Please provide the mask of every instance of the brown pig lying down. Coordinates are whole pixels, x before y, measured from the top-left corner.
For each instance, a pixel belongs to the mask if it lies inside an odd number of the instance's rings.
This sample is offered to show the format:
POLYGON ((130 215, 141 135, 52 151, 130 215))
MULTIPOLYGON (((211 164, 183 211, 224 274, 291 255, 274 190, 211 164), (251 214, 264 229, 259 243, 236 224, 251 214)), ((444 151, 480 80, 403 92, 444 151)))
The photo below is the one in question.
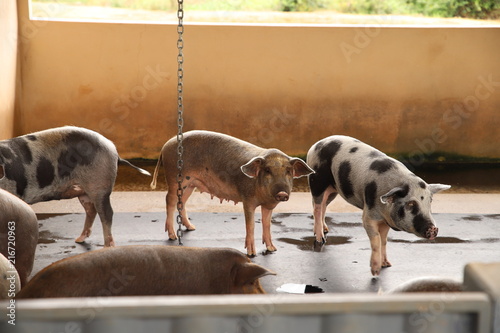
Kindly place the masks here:
POLYGON ((33 277, 17 296, 17 298, 93 297, 98 296, 179 295, 234 294, 260 294, 265 293, 259 282, 259 277, 276 274, 263 267, 251 262, 246 255, 234 249, 224 248, 194 248, 159 245, 151 246, 139 245, 108 248, 89 252, 58 261, 45 268, 33 277))

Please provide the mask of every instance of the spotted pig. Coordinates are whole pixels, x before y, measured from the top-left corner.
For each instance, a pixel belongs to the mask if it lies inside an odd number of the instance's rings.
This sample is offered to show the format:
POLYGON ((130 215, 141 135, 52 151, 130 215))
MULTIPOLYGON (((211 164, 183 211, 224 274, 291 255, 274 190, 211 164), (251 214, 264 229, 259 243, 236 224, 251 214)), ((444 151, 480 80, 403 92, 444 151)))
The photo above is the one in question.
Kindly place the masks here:
POLYGON ((438 230, 431 215, 431 203, 433 194, 450 188, 450 185, 434 184, 428 184, 407 169, 403 164, 372 147, 354 138, 345 136, 331 136, 317 142, 309 150, 307 156, 307 163, 316 171, 308 177, 312 195, 314 210, 314 231, 317 242, 324 243, 324 233, 329 232, 325 220, 326 206, 339 194, 349 203, 363 210, 362 218, 364 227, 370 240, 372 250, 370 264, 373 276, 379 275, 382 267, 390 267, 386 252, 387 235, 390 227, 397 231, 402 230, 432 240, 437 236, 438 230))
POLYGON ((81 235, 75 240, 82 243, 90 235, 94 219, 98 213, 103 226, 104 240, 104 246, 115 246, 111 231, 113 211, 110 202, 110 196, 116 177, 118 163, 123 163, 133 167, 142 173, 149 175, 147 171, 138 168, 119 157, 116 148, 112 142, 96 132, 83 128, 68 126, 41 131, 7 140, 0 141, 0 187, 14 194, 29 204, 45 201, 67 199, 78 197, 86 213, 85 225, 81 235))

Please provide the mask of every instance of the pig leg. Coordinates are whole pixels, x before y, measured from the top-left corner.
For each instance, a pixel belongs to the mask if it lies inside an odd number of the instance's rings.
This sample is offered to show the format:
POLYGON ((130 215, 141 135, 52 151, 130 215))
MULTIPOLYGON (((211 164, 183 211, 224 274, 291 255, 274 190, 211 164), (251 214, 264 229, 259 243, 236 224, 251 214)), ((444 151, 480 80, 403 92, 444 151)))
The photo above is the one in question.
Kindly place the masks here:
POLYGON ((329 203, 336 197, 337 193, 335 189, 331 185, 319 196, 313 198, 313 203, 314 229, 314 233, 316 237, 316 242, 321 244, 325 244, 326 240, 324 234, 330 232, 325 220, 326 210, 329 203))
POLYGON ((254 217, 256 207, 252 206, 245 202, 243 202, 245 218, 246 228, 246 232, 245 247, 247 250, 247 256, 251 257, 255 257, 256 253, 254 235, 255 224, 254 217))
POLYGON ((82 243, 91 235, 93 223, 97 214, 96 208, 86 193, 85 195, 78 196, 78 198, 86 213, 84 228, 80 236, 74 240, 77 243, 82 243))
POLYGON ((363 225, 365 229, 370 240, 371 248, 372 252, 370 262, 371 271, 373 276, 378 276, 381 270, 383 262, 383 258, 382 258, 384 250, 383 249, 382 235, 385 233, 385 239, 388 231, 384 229, 385 222, 371 219, 363 212, 363 225))
POLYGON ((263 243, 265 243, 267 251, 273 252, 277 250, 275 246, 273 245, 271 237, 271 226, 272 210, 265 208, 261 205, 262 219, 262 223, 263 233, 262 240, 263 238, 263 243))
POLYGON ((113 212, 110 201, 110 193, 105 193, 105 194, 97 196, 94 202, 95 207, 100 218, 102 223, 104 239, 104 247, 110 247, 115 246, 115 244, 111 231, 113 212))
POLYGON ((382 268, 390 267, 392 266, 390 262, 388 261, 387 257, 387 253, 386 249, 388 232, 389 232, 390 228, 388 224, 387 223, 383 223, 379 225, 379 230, 381 237, 381 244, 382 252, 381 250, 382 264, 382 268))
POLYGON ((175 192, 171 190, 170 189, 167 193, 166 198, 166 211, 167 213, 165 225, 165 231, 169 233, 168 234, 170 240, 174 240, 178 238, 177 237, 174 227, 174 213, 176 209, 177 200, 177 196, 175 192))
MULTIPOLYGON (((168 190, 166 197, 166 209, 167 215, 165 225, 165 230, 168 234, 170 240, 177 240, 177 235, 176 231, 174 227, 174 216, 177 209, 177 205, 178 199, 176 191, 168 190)), ((183 225, 188 229, 186 230, 192 231, 196 229, 194 225, 190 223, 185 206, 188 199, 193 192, 194 188, 189 186, 184 189, 183 194, 181 201, 183 202, 184 208, 181 212, 181 216, 183 225)))

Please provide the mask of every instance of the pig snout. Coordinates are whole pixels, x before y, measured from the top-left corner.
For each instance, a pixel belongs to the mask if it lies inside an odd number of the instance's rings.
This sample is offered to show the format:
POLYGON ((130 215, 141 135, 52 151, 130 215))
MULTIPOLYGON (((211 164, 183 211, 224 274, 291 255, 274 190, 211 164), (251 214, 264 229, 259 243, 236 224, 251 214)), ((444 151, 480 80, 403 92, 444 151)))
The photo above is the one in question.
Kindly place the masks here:
POLYGON ((281 202, 282 201, 288 201, 289 197, 289 195, 288 193, 284 191, 280 191, 280 192, 276 194, 275 198, 276 200, 281 202))
POLYGON ((434 240, 436 237, 438 233, 438 228, 434 226, 432 226, 428 228, 425 234, 425 238, 429 239, 430 240, 434 240))

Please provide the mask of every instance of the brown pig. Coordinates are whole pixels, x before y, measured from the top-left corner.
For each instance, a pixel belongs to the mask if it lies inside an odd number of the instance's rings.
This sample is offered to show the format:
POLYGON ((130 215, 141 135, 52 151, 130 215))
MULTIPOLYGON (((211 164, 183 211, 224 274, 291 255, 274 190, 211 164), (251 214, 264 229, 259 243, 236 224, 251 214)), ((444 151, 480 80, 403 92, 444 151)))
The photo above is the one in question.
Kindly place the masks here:
MULTIPOLYGON (((245 247, 249 256, 256 255, 254 236, 254 212, 257 207, 261 205, 263 234, 262 238, 268 251, 276 251, 276 247, 272 243, 270 230, 272 211, 280 202, 288 200, 293 186, 293 179, 308 175, 314 171, 301 159, 289 157, 278 149, 265 149, 227 135, 208 131, 190 131, 183 134, 183 192, 182 201, 184 205, 194 189, 198 188, 201 192, 207 192, 223 200, 242 202, 245 216, 246 228, 245 247)), ((159 168, 163 161, 167 184, 169 189, 166 198, 166 207, 167 215, 165 228, 172 240, 177 238, 174 228, 174 213, 178 199, 176 190, 178 186, 177 181, 177 138, 173 137, 163 146, 150 187, 155 188, 159 168)), ((195 226, 189 222, 186 209, 182 209, 182 223, 189 230, 194 230, 195 226)))
POLYGON ((276 274, 263 267, 252 263, 244 254, 234 249, 224 248, 194 248, 160 245, 136 245, 101 249, 81 254, 55 262, 35 275, 16 297, 19 298, 91 297, 106 296, 183 295, 234 294, 258 294, 265 293, 258 279, 263 276, 276 274))
POLYGON ((24 286, 28 278, 32 271, 35 253, 38 241, 39 233, 37 217, 31 207, 23 201, 5 190, 0 189, 0 253, 10 260, 18 272, 21 282, 21 286, 24 286))
POLYGON ((4 255, 0 253, 0 299, 10 299, 14 298, 17 293, 20 289, 20 279, 18 273, 15 268, 12 264, 4 255))

